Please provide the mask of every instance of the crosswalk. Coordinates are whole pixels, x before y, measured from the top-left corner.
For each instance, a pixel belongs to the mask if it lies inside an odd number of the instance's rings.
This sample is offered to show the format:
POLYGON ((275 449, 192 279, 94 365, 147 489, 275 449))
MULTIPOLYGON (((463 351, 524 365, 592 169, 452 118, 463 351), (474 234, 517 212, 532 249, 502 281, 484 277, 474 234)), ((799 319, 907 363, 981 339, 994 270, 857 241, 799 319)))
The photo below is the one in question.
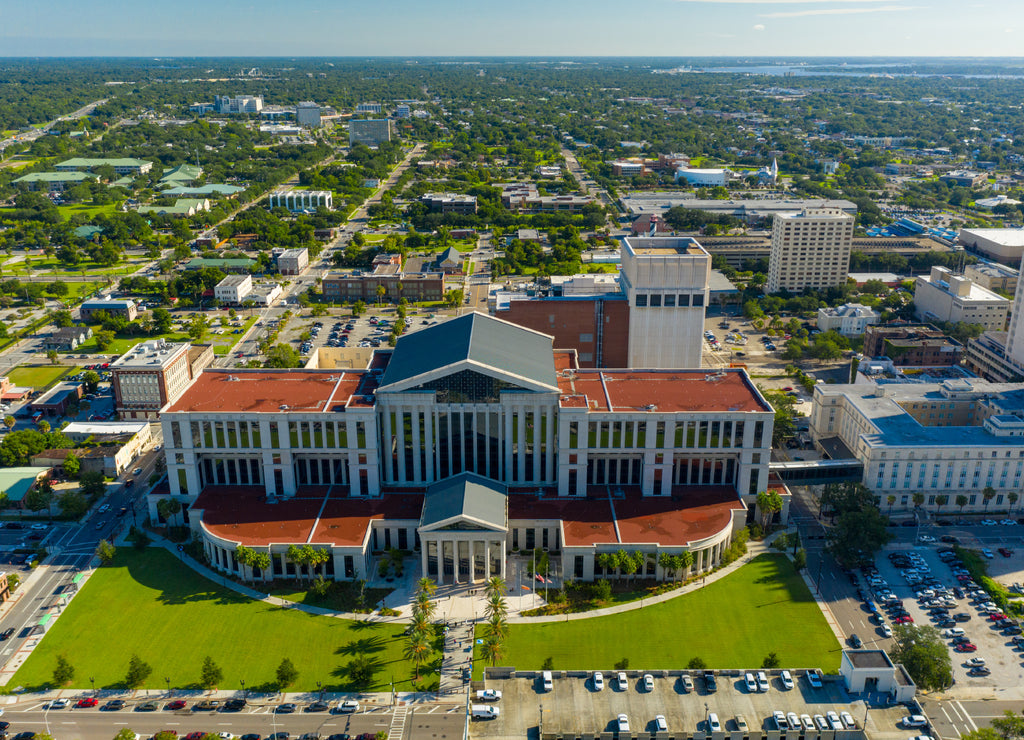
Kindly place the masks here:
POLYGON ((389 740, 403 740, 406 718, 408 711, 408 707, 400 703, 395 709, 392 715, 391 723, 388 732, 388 736, 389 740))

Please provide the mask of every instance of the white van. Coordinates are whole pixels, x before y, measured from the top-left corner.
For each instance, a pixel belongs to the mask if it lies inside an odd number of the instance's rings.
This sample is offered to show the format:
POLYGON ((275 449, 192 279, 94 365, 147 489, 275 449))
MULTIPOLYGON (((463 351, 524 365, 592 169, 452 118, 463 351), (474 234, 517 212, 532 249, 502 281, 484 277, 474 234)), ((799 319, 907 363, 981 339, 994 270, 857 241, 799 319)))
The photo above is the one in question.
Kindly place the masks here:
POLYGON ((542 686, 544 692, 549 692, 553 690, 553 679, 551 671, 542 671, 542 686))
POLYGON ((474 719, 492 719, 498 717, 500 713, 499 707, 490 705, 472 705, 471 710, 471 714, 474 719))

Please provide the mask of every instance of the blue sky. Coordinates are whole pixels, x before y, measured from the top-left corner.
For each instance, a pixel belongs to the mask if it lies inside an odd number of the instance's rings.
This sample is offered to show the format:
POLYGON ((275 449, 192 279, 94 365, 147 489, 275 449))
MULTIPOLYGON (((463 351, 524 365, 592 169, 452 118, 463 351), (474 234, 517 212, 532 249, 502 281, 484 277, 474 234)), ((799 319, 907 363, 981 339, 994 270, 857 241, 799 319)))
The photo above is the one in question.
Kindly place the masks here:
POLYGON ((174 0, 17 0, 0 4, 0 56, 192 56, 414 56, 418 55, 659 56, 1020 56, 1024 51, 1019 39, 1024 29, 1023 0, 583 0, 174 0))

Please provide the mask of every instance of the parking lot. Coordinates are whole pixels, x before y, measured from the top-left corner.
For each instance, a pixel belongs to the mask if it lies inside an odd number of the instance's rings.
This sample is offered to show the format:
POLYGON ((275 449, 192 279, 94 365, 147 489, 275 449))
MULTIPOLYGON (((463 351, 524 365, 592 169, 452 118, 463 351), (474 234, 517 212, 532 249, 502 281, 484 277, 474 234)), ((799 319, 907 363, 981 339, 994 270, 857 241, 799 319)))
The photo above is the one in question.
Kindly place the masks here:
MULTIPOLYGON (((1021 655, 1011 636, 998 629, 982 610, 983 598, 972 599, 965 593, 958 599, 954 593, 946 597, 953 606, 948 613, 952 615, 967 613, 970 621, 956 622, 955 627, 941 621, 942 615, 929 615, 930 609, 924 606, 928 599, 917 599, 912 587, 899 569, 892 565, 888 551, 880 555, 876 562, 880 577, 903 604, 915 624, 933 624, 942 630, 960 628, 978 650, 971 652, 956 652, 951 638, 946 639, 952 659, 955 687, 999 687, 1018 686, 1024 684, 1024 668, 1021 655), (986 676, 968 675, 968 660, 981 658, 992 674, 986 676)), ((925 565, 925 569, 918 568, 918 573, 929 573, 945 587, 952 589, 963 585, 956 579, 950 566, 943 562, 936 547, 917 546, 902 549, 895 552, 914 553, 925 565)), ((989 560, 991 566, 1003 558, 997 555, 995 560, 989 560)), ((1019 555, 1015 554, 1006 560, 1019 559, 1019 555)), ((892 623, 888 615, 885 622, 892 623)))
MULTIPOLYGON (((628 688, 618 689, 615 670, 604 672, 605 689, 595 690, 591 672, 554 672, 553 691, 543 692, 540 679, 532 674, 512 678, 487 681, 487 686, 503 692, 497 719, 473 721, 471 732, 474 736, 512 738, 537 737, 536 729, 540 725, 542 738, 554 736, 571 737, 617 733, 619 737, 654 734, 656 715, 664 715, 668 729, 664 737, 686 737, 705 733, 707 713, 716 713, 722 728, 713 735, 755 736, 762 732, 778 738, 779 732, 772 715, 776 711, 808 716, 847 713, 855 727, 848 730, 808 731, 799 735, 843 738, 860 737, 866 710, 864 702, 850 697, 840 681, 826 679, 821 688, 812 688, 802 671, 793 671, 794 689, 784 690, 779 671, 768 671, 770 690, 760 693, 747 691, 742 671, 717 671, 717 690, 709 694, 701 671, 652 671, 654 690, 645 691, 641 671, 627 671, 628 688), (618 733, 617 715, 625 713, 629 723, 629 733, 618 733), (690 675, 695 690, 687 693, 681 676, 690 675), (747 732, 737 725, 738 716, 747 722, 747 732)), ((908 712, 899 707, 870 710, 869 727, 873 735, 903 737, 895 724, 908 712)))

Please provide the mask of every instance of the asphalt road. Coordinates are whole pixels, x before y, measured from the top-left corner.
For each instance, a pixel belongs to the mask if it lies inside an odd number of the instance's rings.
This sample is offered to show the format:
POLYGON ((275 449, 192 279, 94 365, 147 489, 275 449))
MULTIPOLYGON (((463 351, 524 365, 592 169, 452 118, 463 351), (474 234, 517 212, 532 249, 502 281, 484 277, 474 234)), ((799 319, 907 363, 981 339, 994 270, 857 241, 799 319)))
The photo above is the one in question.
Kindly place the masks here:
POLYGON ((12 723, 9 732, 34 731, 47 731, 61 740, 107 740, 124 727, 132 729, 141 737, 148 737, 161 730, 174 730, 179 738, 196 731, 220 733, 229 732, 237 736, 248 733, 256 733, 264 736, 283 731, 296 738, 307 732, 317 732, 323 737, 336 733, 358 734, 388 731, 391 740, 417 737, 454 738, 461 736, 464 723, 464 707, 459 705, 417 704, 398 714, 397 720, 390 707, 362 707, 359 712, 352 714, 309 713, 300 711, 293 714, 275 714, 269 706, 248 707, 242 712, 193 712, 189 710, 144 712, 132 711, 131 707, 115 712, 102 712, 98 708, 43 711, 43 702, 36 700, 5 709, 3 719, 12 723))

